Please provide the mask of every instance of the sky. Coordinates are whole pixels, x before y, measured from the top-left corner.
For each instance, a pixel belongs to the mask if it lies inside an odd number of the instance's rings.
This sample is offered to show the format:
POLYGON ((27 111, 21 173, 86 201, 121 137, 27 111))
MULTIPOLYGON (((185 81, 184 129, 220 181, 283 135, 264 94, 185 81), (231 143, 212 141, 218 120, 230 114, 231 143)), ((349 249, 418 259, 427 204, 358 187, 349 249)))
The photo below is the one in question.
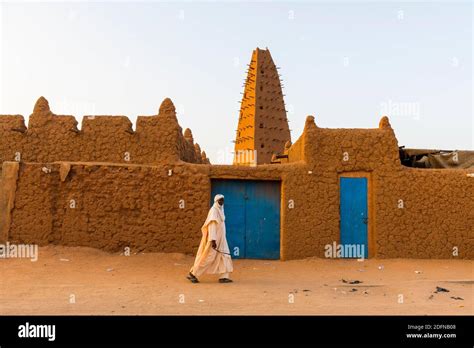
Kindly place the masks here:
POLYGON ((254 3, 239 1, 215 1, 205 2, 185 1, 169 3, 148 1, 96 2, 75 1, 37 2, 0 2, 0 114, 22 114, 27 119, 40 95, 47 98, 54 113, 75 115, 79 123, 84 115, 127 115, 135 123, 137 115, 155 115, 163 99, 169 96, 176 106, 181 127, 191 129, 195 139, 213 163, 231 163, 234 138, 245 71, 253 49, 268 47, 281 74, 293 143, 300 137, 307 115, 314 115, 317 126, 331 128, 376 128, 382 115, 388 115, 400 145, 413 148, 459 149, 474 150, 473 93, 473 2, 382 2, 378 1, 326 2, 293 2, 269 1, 254 3))

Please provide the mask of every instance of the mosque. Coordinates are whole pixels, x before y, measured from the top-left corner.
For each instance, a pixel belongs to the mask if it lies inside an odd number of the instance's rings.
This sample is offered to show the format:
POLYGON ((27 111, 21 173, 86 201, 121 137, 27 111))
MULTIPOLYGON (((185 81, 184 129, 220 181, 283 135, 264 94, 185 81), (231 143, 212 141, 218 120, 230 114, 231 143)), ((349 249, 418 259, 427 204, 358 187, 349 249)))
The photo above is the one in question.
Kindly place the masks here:
POLYGON ((302 134, 292 143, 279 73, 268 49, 257 49, 253 51, 246 78, 236 129, 234 163, 230 165, 213 165, 187 128, 183 131, 177 120, 175 107, 169 98, 163 101, 156 115, 138 116, 135 131, 127 116, 84 116, 80 130, 74 116, 53 114, 45 97, 37 100, 27 126, 22 115, 0 115, 0 243, 50 244, 93 247, 115 252, 128 248, 134 251, 195 253, 201 237, 200 228, 206 217, 212 197, 219 192, 225 196, 227 236, 232 258, 278 259, 285 260, 309 257, 420 258, 473 259, 472 232, 474 228, 474 164, 472 152, 408 149, 401 147, 387 117, 381 116, 370 129, 321 129, 313 116, 307 116, 302 134), (344 253, 326 252, 333 245, 340 246, 344 253))

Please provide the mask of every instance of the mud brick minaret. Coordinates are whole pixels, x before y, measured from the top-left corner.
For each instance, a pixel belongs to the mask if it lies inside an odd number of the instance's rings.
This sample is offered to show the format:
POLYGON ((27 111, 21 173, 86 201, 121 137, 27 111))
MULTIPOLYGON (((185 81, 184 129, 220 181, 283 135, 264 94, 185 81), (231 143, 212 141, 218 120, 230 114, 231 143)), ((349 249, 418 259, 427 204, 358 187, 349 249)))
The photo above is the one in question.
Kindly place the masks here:
POLYGON ((284 152, 285 143, 291 139, 280 80, 278 72, 268 49, 264 50, 258 48, 253 51, 243 94, 235 143, 235 149, 234 164, 243 165, 270 163, 273 155, 284 152))

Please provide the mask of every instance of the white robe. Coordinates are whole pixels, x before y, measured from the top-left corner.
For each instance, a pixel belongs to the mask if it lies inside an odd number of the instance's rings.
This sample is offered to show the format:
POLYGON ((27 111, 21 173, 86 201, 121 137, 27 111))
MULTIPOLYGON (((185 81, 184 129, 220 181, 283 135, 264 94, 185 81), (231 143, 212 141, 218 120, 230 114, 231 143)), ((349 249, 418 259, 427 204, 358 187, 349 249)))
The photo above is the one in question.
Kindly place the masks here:
POLYGON ((219 207, 218 203, 214 203, 214 204, 209 211, 207 218, 201 229, 202 233, 202 237, 195 260, 193 267, 191 268, 191 272, 194 276, 198 277, 203 274, 220 274, 232 272, 233 268, 231 256, 223 253, 230 253, 226 238, 225 217, 223 212, 223 208, 219 207), (217 249, 222 252, 219 252, 213 249, 211 245, 212 240, 216 240, 217 249))

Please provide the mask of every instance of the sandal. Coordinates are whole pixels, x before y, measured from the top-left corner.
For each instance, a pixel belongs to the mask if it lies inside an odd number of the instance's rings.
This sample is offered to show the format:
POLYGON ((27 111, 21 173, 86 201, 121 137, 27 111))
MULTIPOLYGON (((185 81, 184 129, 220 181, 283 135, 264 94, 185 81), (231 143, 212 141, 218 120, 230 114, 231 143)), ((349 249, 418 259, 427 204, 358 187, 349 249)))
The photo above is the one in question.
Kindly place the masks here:
POLYGON ((186 278, 192 282, 193 283, 199 283, 199 280, 191 273, 189 273, 189 274, 186 278))
POLYGON ((233 282, 231 279, 227 278, 221 278, 220 280, 219 278, 219 283, 229 283, 233 282))

